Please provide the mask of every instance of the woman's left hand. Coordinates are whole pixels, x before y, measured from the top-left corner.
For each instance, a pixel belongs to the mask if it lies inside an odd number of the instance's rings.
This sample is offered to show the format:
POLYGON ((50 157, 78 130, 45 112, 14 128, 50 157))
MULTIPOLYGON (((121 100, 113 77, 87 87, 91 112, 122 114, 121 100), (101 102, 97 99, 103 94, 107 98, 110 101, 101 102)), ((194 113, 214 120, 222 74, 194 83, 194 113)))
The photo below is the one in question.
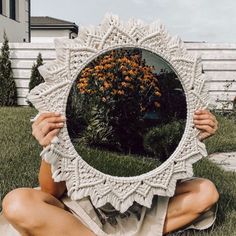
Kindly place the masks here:
POLYGON ((200 141, 201 141, 215 134, 218 128, 218 122, 216 119, 216 118, 210 111, 206 110, 196 110, 194 114, 193 122, 196 128, 200 129, 200 133, 198 137, 200 141))

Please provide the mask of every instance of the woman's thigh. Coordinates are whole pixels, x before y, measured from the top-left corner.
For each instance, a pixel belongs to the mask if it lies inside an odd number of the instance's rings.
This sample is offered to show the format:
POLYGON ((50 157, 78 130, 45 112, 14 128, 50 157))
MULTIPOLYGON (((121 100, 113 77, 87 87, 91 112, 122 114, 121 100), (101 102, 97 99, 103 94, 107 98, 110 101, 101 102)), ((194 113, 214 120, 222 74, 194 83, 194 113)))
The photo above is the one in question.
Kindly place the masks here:
POLYGON ((19 188, 21 189, 16 189, 7 194, 3 201, 3 211, 5 216, 16 229, 21 232, 29 232, 34 235, 66 235, 70 236, 79 235, 95 235, 85 226, 71 213, 67 211, 63 203, 53 196, 49 194, 39 190, 27 188, 19 188))
POLYGON ((165 224, 164 231, 166 232, 170 232, 177 229, 189 224, 199 216, 199 215, 207 210, 214 204, 218 201, 219 196, 215 186, 211 181, 206 179, 200 178, 197 178, 177 183, 175 194, 172 198, 171 197, 169 202, 165 224))

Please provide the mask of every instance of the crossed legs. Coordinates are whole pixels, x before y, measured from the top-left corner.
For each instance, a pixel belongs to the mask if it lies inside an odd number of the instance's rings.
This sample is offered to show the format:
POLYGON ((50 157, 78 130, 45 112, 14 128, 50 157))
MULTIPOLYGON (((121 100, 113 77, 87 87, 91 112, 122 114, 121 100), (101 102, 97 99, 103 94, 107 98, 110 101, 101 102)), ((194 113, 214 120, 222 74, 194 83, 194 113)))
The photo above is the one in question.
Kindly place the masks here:
MULTIPOLYGON (((65 210, 64 205, 57 199, 51 195, 42 191, 28 188, 19 188, 21 189, 16 189, 7 194, 3 201, 3 211, 5 216, 15 229, 23 236, 71 236, 94 236, 94 234, 69 212, 65 210)), ((206 211, 218 201, 218 193, 213 183, 205 179, 196 179, 177 184, 175 196, 170 199, 164 229, 164 234, 174 231, 190 223, 198 217, 202 213, 206 211)))
POLYGON ((189 224, 196 219, 203 213, 210 209, 219 199, 219 195, 215 186, 211 181, 206 179, 199 178, 183 182, 177 185, 175 195, 171 198, 169 202, 167 214, 164 226, 164 234, 174 231, 183 227, 189 224))
POLYGON ((64 209, 64 205, 57 199, 51 195, 42 191, 33 189, 25 188, 19 188, 21 189, 16 189, 7 194, 3 201, 3 212, 5 216, 15 229, 23 236, 94 236, 94 234, 87 228, 75 217, 69 212, 64 209))

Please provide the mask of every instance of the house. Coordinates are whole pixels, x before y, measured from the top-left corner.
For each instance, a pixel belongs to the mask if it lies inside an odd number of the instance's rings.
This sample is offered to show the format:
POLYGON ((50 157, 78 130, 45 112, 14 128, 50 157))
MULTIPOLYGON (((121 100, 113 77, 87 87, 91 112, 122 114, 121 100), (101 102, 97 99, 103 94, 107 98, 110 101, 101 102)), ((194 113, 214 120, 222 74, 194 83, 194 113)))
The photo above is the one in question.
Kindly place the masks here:
POLYGON ((9 42, 30 42, 30 0, 0 0, 0 43, 3 42, 3 37, 4 31, 5 31, 9 40, 9 42))
POLYGON ((60 19, 55 18, 46 16, 32 16, 31 19, 31 42, 42 42, 46 43, 53 42, 55 37, 56 38, 67 38, 72 39, 78 36, 78 26, 74 23, 60 19))

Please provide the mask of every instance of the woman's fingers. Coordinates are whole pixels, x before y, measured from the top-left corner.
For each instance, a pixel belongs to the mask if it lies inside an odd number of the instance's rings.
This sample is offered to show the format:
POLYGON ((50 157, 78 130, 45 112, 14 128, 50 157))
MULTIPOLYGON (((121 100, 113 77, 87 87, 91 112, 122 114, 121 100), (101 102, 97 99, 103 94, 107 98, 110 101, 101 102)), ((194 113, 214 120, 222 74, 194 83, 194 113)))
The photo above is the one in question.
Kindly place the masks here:
POLYGON ((194 119, 194 121, 193 121, 195 125, 208 125, 213 128, 217 127, 216 126, 216 123, 212 120, 208 119, 210 120, 206 119, 198 120, 194 119))
POLYGON ((36 120, 32 125, 32 134, 36 139, 39 143, 39 144, 43 146, 47 146, 51 141, 54 136, 58 134, 60 130, 64 125, 64 123, 66 119, 58 113, 52 113, 54 112, 50 113, 42 113, 36 120))
POLYGON ((46 118, 40 122, 37 126, 42 132, 44 136, 47 135, 48 132, 54 129, 58 128, 62 128, 64 126, 65 118, 66 117, 61 116, 59 117, 54 117, 46 118))
POLYGON ((42 141, 44 137, 41 131, 36 127, 36 129, 35 127, 32 131, 32 134, 39 143, 41 146, 40 142, 41 144, 41 139, 42 141))
POLYGON ((62 116, 58 116, 57 118, 57 116, 53 116, 53 117, 46 118, 45 120, 49 123, 56 123, 63 122, 67 119, 66 118, 62 116))
POLYGON ((200 141, 201 141, 211 136, 211 134, 210 136, 208 132, 201 132, 198 137, 200 141))
POLYGON ((216 129, 213 128, 208 125, 195 125, 195 127, 205 132, 208 132, 210 134, 216 133, 215 132, 216 129))
POLYGON ((64 125, 64 123, 47 123, 41 128, 41 132, 43 136, 46 136, 51 130, 58 129, 62 128, 64 125))
POLYGON ((202 140, 213 135, 216 131, 218 128, 218 123, 215 117, 210 111, 206 110, 199 110, 194 113, 194 118, 193 123, 196 125, 194 126, 200 130, 199 139, 202 140))
POLYGON ((197 114, 199 115, 195 114, 194 117, 194 119, 202 120, 205 119, 211 119, 215 120, 215 117, 213 115, 209 114, 197 114))
POLYGON ((195 110, 194 117, 196 119, 213 119, 215 122, 216 120, 215 116, 209 111, 207 110, 197 110, 196 112, 195 110))
POLYGON ((34 123, 36 125, 37 125, 45 119, 48 118, 53 117, 57 117, 61 116, 60 113, 56 112, 51 112, 49 113, 44 113, 40 114, 40 115, 36 120, 34 123))
POLYGON ((199 110, 197 111, 196 111, 193 118, 194 118, 194 122, 198 122, 196 123, 200 124, 200 122, 204 122, 208 121, 210 124, 211 126, 214 122, 215 125, 218 125, 218 121, 217 121, 215 116, 210 112, 207 110, 199 110))
POLYGON ((60 129, 55 129, 51 131, 45 136, 44 135, 44 139, 43 137, 39 142, 40 145, 46 147, 44 146, 48 146, 51 142, 52 139, 59 133, 60 129))

